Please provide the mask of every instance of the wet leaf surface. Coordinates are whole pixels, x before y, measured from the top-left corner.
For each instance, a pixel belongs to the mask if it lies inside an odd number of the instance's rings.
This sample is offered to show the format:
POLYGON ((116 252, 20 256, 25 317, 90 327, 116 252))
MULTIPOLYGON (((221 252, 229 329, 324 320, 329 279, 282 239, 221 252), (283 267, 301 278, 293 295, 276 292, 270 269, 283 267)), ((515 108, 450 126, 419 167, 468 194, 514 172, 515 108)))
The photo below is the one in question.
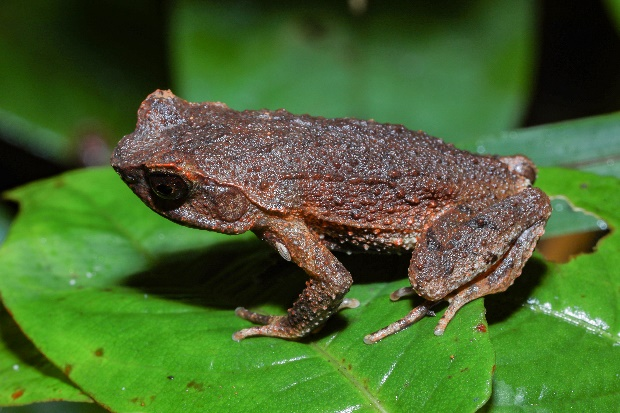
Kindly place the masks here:
MULTIPOLYGON (((4 299, 19 324, 38 347, 72 381, 99 402, 119 412, 138 407, 145 411, 163 411, 181 403, 190 410, 203 405, 230 406, 243 410, 259 405, 285 412, 304 402, 323 410, 359 409, 373 411, 417 410, 424 406, 472 411, 483 405, 490 389, 491 371, 496 363, 492 401, 484 409, 501 409, 517 406, 545 406, 551 410, 565 408, 569 400, 581 406, 608 406, 619 391, 614 361, 618 349, 617 278, 613 261, 619 255, 615 231, 601 241, 596 253, 574 259, 566 265, 548 264, 536 257, 529 261, 522 277, 505 293, 487 298, 490 334, 474 327, 484 323, 481 299, 463 308, 442 338, 431 334, 436 320, 430 318, 374 346, 363 345, 362 336, 404 315, 416 301, 388 302, 388 293, 405 284, 406 257, 365 255, 340 257, 357 280, 349 295, 361 300, 362 307, 337 314, 317 336, 296 343, 266 338, 232 342, 230 333, 249 324, 233 316, 234 306, 243 305, 266 312, 282 313, 303 287, 304 274, 251 236, 228 237, 173 225, 147 210, 109 169, 77 172, 24 187, 10 194, 21 202, 21 212, 0 255, 0 263, 6 274, 0 281, 4 299), (570 385, 571 374, 580 377, 580 389, 570 385), (575 372, 574 365, 593 365, 575 372), (489 337, 497 351, 496 361, 489 337)), ((541 172, 541 186, 552 195, 563 195, 576 205, 603 217, 615 228, 619 219, 613 205, 617 204, 618 180, 571 171, 551 169, 541 172)))
POLYGON ((357 281, 348 296, 360 299, 362 307, 339 314, 316 336, 299 342, 263 338, 232 342, 231 333, 249 324, 233 315, 234 306, 242 305, 268 312, 283 312, 303 287, 304 275, 250 236, 229 237, 185 228, 171 223, 148 211, 110 169, 76 172, 24 187, 9 194, 21 202, 21 212, 0 254, 0 262, 7 275, 0 280, 4 300, 18 322, 41 351, 71 380, 98 402, 114 410, 169 411, 181 405, 190 412, 206 405, 243 411, 261 406, 274 411, 289 411, 302 404, 326 410, 358 409, 372 411, 411 410, 420 406, 456 407, 461 411, 475 411, 488 398, 494 357, 487 334, 475 328, 484 323, 482 301, 476 301, 462 310, 442 337, 432 335, 436 320, 430 318, 372 347, 362 343, 363 336, 406 314, 415 303, 407 300, 391 304, 387 294, 406 284, 406 262, 389 256, 380 262, 343 257, 357 281))
POLYGON ((549 264, 539 277, 530 279, 524 274, 507 293, 487 298, 486 302, 493 345, 497 352, 497 367, 493 382, 493 396, 488 406, 491 411, 513 411, 509 407, 524 409, 531 408, 544 411, 588 411, 609 412, 616 411, 620 401, 620 365, 616 362, 620 356, 620 302, 618 262, 620 255, 620 238, 617 232, 620 222, 617 206, 620 202, 620 180, 613 178, 607 178, 567 170, 551 169, 541 176, 540 185, 552 195, 566 196, 577 206, 593 212, 605 219, 612 228, 611 233, 599 241, 596 253, 577 256, 566 264, 558 265, 549 264))
POLYGON ((31 403, 56 399, 78 402, 86 402, 91 400, 85 395, 78 389, 53 365, 45 358, 23 334, 5 309, 0 304, 0 378, 0 405, 23 405, 31 403))

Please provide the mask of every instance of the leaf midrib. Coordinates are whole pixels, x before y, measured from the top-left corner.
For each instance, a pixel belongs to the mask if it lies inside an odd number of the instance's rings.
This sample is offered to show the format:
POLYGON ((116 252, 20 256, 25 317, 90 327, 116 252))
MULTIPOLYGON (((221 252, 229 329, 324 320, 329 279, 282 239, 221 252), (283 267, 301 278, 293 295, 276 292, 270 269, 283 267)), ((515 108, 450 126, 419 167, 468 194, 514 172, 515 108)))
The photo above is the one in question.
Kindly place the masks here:
POLYGON ((360 394, 379 412, 388 413, 388 412, 381 404, 378 398, 369 391, 339 360, 319 345, 313 342, 309 346, 322 357, 327 360, 329 365, 336 367, 336 371, 340 374, 357 389, 360 394))

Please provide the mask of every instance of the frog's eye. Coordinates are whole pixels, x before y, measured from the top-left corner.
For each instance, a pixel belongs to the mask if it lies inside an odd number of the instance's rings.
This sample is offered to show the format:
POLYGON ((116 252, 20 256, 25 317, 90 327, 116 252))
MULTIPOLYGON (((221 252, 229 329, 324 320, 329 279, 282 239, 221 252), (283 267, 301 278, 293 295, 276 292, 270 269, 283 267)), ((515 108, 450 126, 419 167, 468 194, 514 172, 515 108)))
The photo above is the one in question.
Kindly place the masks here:
POLYGON ((169 173, 159 172, 153 172, 148 174, 147 178, 149 185, 155 194, 159 197, 166 200, 180 200, 187 197, 189 190, 187 183, 181 176, 169 173))

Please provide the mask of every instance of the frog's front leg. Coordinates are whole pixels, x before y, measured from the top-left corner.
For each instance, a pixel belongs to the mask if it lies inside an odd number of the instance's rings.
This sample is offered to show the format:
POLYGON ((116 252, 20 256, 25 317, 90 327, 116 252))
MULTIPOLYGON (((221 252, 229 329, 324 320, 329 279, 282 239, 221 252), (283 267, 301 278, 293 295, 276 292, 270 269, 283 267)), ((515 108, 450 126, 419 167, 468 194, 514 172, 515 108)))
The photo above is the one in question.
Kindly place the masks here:
POLYGON ((263 325, 240 330, 233 335, 233 339, 238 341, 251 336, 269 336, 293 339, 306 336, 323 325, 329 317, 343 307, 355 307, 360 304, 355 300, 345 300, 344 298, 352 283, 352 277, 346 269, 322 243, 318 235, 308 229, 302 221, 281 219, 276 217, 264 218, 255 232, 277 250, 283 258, 294 262, 306 271, 310 278, 304 290, 285 316, 272 316, 255 313, 243 308, 237 308, 236 314, 245 319, 263 325))
POLYGON ((458 206, 445 213, 433 223, 420 238, 413 253, 409 273, 412 289, 400 289, 392 295, 394 300, 414 291, 425 298, 426 302, 412 310, 406 317, 366 337, 364 341, 371 344, 414 323, 428 313, 433 304, 447 299, 449 305, 434 331, 436 335, 441 335, 456 312, 465 304, 477 298, 506 290, 521 273, 523 267, 531 255, 538 239, 544 232, 544 227, 551 212, 550 200, 540 189, 528 188, 521 192, 477 211, 465 205, 458 206))

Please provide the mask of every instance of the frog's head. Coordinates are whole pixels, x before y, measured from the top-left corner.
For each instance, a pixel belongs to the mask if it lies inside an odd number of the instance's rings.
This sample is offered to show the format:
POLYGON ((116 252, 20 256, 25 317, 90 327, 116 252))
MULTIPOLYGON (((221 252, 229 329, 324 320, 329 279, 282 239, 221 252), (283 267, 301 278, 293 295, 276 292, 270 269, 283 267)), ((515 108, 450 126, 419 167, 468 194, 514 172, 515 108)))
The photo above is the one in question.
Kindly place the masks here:
POLYGON ((136 128, 134 132, 124 137, 118 144, 112 156, 111 162, 113 166, 125 163, 139 164, 146 163, 157 156, 164 157, 168 151, 184 152, 187 157, 195 156, 200 149, 196 144, 196 130, 200 128, 205 129, 205 119, 210 120, 211 126, 222 124, 224 116, 230 110, 225 104, 217 102, 191 103, 174 95, 170 90, 156 90, 143 101, 139 108, 136 128))
MULTIPOLYGON (((191 111, 195 106, 177 97, 169 91, 158 90, 147 97, 139 108, 137 130, 123 138, 115 149, 110 163, 123 180, 146 205, 164 217, 187 226, 227 233, 243 233, 253 226, 257 210, 249 201, 242 191, 233 185, 222 182, 215 177, 206 177, 202 168, 197 167, 195 161, 197 149, 192 138, 192 118, 191 111)), ((227 109, 225 105, 216 103, 206 107, 215 111, 227 109)))

